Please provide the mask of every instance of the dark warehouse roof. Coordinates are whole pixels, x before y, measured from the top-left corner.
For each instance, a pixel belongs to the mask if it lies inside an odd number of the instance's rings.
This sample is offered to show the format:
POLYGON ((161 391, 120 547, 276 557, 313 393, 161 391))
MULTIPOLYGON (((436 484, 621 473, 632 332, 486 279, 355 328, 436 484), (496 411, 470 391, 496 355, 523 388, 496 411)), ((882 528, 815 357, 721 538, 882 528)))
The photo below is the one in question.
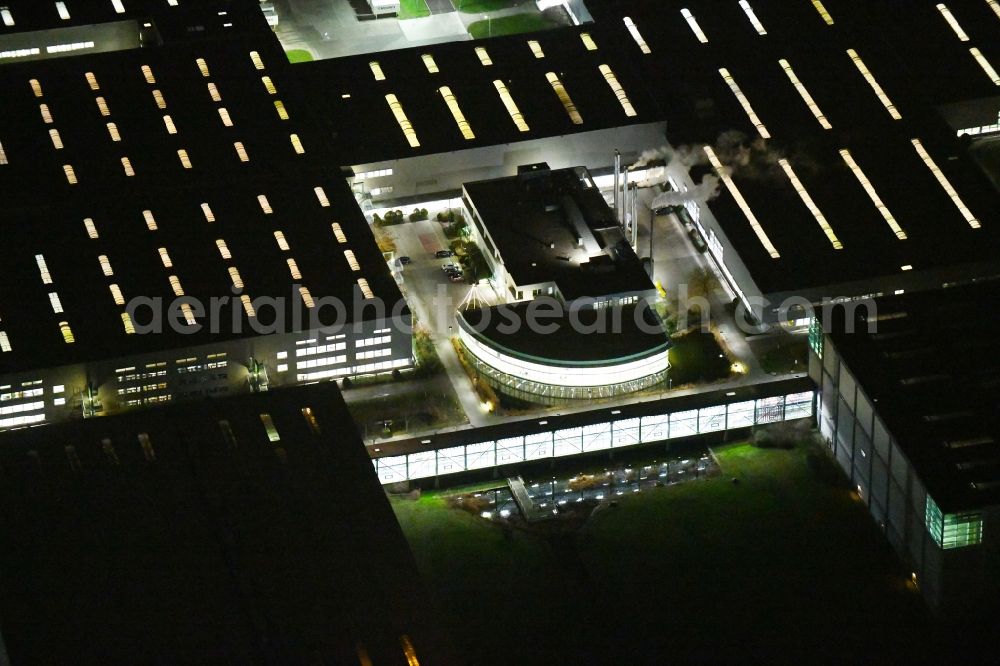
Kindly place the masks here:
POLYGON ((853 332, 848 328, 844 310, 837 307, 824 323, 839 355, 855 377, 936 502, 946 513, 1000 503, 1000 367, 995 350, 1000 324, 996 318, 982 315, 1000 306, 1000 282, 992 281, 975 285, 878 299, 875 331, 869 334, 866 308, 859 308, 852 315, 853 332))
POLYGON ((375 663, 406 665, 404 635, 425 663, 448 663, 416 565, 338 390, 329 384, 187 404, 131 414, 0 434, 0 525, 4 546, 0 559, 6 573, 0 599, 4 639, 12 660, 57 663, 364 663, 363 652, 375 663))

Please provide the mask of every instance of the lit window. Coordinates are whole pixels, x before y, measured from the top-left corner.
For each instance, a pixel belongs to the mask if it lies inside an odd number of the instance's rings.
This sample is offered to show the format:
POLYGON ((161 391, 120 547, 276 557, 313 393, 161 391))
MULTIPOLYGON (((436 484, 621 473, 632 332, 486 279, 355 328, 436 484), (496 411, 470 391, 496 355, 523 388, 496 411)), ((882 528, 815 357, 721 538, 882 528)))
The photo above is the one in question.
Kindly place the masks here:
POLYGON ((438 89, 450 111, 464 139, 471 140, 475 138, 475 135, 461 110, 455 97, 449 87, 445 86, 438 89))
POLYGON ((307 287, 303 286, 299 286, 299 292, 301 297, 306 306, 311 309, 315 307, 315 303, 311 294, 307 287))
POLYGON ((821 0, 812 0, 812 3, 819 14, 827 25, 832 26, 835 22, 831 14, 827 10, 823 4, 821 0))
POLYGON ((78 183, 74 168, 70 165, 66 164, 63 167, 64 174, 69 184, 73 185, 78 183))
POLYGON ((151 85, 156 83, 155 77, 149 65, 142 65, 141 70, 143 75, 146 82, 151 85))
POLYGON ((816 103, 809 92, 798 78, 788 61, 783 59, 778 61, 791 82, 817 120, 823 128, 828 130, 833 128, 831 124, 816 103))
POLYGON ((651 53, 651 49, 645 41, 634 22, 631 18, 626 16, 623 21, 634 40, 639 47, 642 53, 649 55, 651 53))
POLYGON ((901 120, 902 116, 882 88, 860 56, 854 49, 848 49, 847 53, 875 93, 892 118, 896 120, 901 120))
POLYGON ((274 236, 278 245, 281 250, 285 251, 289 251, 289 246, 282 231, 275 231, 274 236))
POLYGON ((503 81, 498 79, 493 82, 503 103, 516 127, 521 132, 528 132, 530 129, 518 107, 512 97, 506 85, 503 81))
POLYGON ((263 194, 257 196, 257 200, 264 214, 272 214, 273 211, 268 201, 267 197, 263 194))
POLYGON ((5 331, 0 331, 0 351, 7 353, 12 351, 12 347, 8 335, 5 331))
POLYGON ((164 97, 161 91, 156 89, 152 91, 152 93, 155 102, 158 108, 162 110, 166 108, 166 102, 164 97))
POLYGON ((233 122, 230 115, 228 111, 225 107, 221 107, 218 109, 218 113, 223 124, 227 127, 233 127, 233 122))
POLYGON ((263 413, 265 414, 260 414, 261 421, 265 428, 269 441, 273 443, 280 441, 280 436, 274 424, 273 420, 269 414, 263 413))
POLYGON ((768 33, 747 0, 740 0, 739 4, 755 29, 759 35, 764 36, 768 33))
POLYGON ((63 149, 63 144, 58 130, 53 128, 49 130, 49 135, 55 149, 58 150, 63 149))
POLYGON ((730 73, 727 68, 720 68, 719 72, 743 108, 748 117, 759 133, 765 139, 769 139, 771 135, 752 107, 750 103, 730 73))
POLYGON ((211 99, 215 102, 220 102, 222 98, 215 83, 209 82, 207 86, 211 99))
POLYGON ((86 72, 85 77, 91 90, 96 92, 100 88, 99 84, 93 72, 86 72))
POLYGON ((772 259, 780 259, 780 254, 769 238, 727 170, 719 159, 712 147, 705 145, 703 149, 716 172, 749 222, 753 231, 772 259))
POLYGON ((154 216, 152 210, 144 210, 142 214, 147 227, 151 231, 156 231, 158 227, 154 216))
POLYGON ((122 312, 121 317, 126 334, 131 335, 135 334, 136 332, 133 322, 128 312, 122 312))
POLYGON ((819 209, 802 183, 795 173, 790 163, 787 159, 780 159, 779 163, 791 182, 794 188, 829 240, 834 248, 837 250, 843 249, 843 245, 836 236, 823 214, 819 209))
POLYGON ((382 81, 386 80, 385 75, 378 61, 372 61, 368 64, 371 70, 376 81, 382 81))
POLYGON ((49 296, 50 304, 55 314, 59 314, 63 313, 63 308, 59 297, 56 292, 51 292, 47 295, 49 296))
POLYGON ((44 123, 49 124, 53 123, 53 119, 50 111, 48 105, 43 103, 44 104, 40 104, 39 109, 44 123))
POLYGON ((90 239, 98 239, 99 235, 94 222, 92 218, 85 218, 84 220, 85 228, 87 232, 90 239))
POLYGON ((243 305, 245 312, 247 316, 252 318, 256 316, 255 308, 253 306, 251 298, 247 295, 243 294, 240 298, 241 304, 243 305))
POLYGON ((305 151, 302 142, 297 134, 291 134, 290 139, 291 143, 296 154, 304 154, 305 151))
POLYGON ((687 22, 690 28, 695 35, 699 42, 703 44, 708 43, 709 40, 691 11, 685 8, 681 10, 681 14, 687 22))
POLYGON ((176 275, 168 275, 168 280, 175 295, 175 296, 180 297, 184 296, 184 291, 179 279, 176 275))
POLYGON ((385 96, 385 100, 389 105, 389 109, 395 117, 397 122, 411 148, 416 148, 420 146, 420 142, 417 138, 417 134, 410 123, 410 119, 406 117, 406 113, 396 96, 391 93, 385 96))
POLYGON ((121 306, 125 305, 125 300, 122 292, 118 284, 114 284, 109 285, 109 289, 112 295, 115 304, 121 306))
POLYGON ((599 69, 611 88, 616 97, 622 106, 625 112, 628 117, 635 117, 637 113, 628 97, 611 68, 605 64, 601 64, 599 69))
POLYGON ((345 259, 346 258, 351 269, 356 272, 361 270, 360 264, 358 262, 352 250, 344 250, 345 259))
POLYGON ((100 112, 102 116, 110 116, 110 110, 104 97, 98 96, 95 100, 100 112))
POLYGON ((322 207, 329 207, 330 203, 324 189, 320 186, 314 187, 314 192, 319 202, 322 207))
POLYGON ((493 62, 489 55, 488 50, 484 47, 476 47, 475 51, 481 63, 484 67, 493 65, 493 62))
POLYGON ((257 51, 250 51, 250 57, 255 69, 259 70, 263 70, 265 67, 262 61, 261 57, 257 51))
POLYGON ((121 137, 117 125, 113 122, 109 122, 106 126, 110 137, 113 142, 121 142, 121 137))
POLYGON ((277 93, 276 87, 269 76, 262 76, 261 80, 265 87, 265 88, 270 95, 276 95, 277 93))
POLYGON ((963 42, 969 41, 969 37, 959 23, 948 7, 944 3, 940 3, 935 7, 938 9, 942 16, 955 33, 959 40, 963 42))
POLYGON ((918 154, 940 184, 942 188, 951 199, 971 228, 976 229, 980 228, 981 224, 970 211, 956 191, 949 180, 931 157, 924 147, 919 139, 914 138, 911 142, 918 154))
POLYGON ((250 162, 249 157, 242 142, 235 142, 233 144, 239 159, 242 162, 250 162))
POLYGON ((436 63, 432 54, 423 54, 421 57, 424 64, 426 68, 429 73, 438 73, 439 71, 438 67, 436 63))
POLYGON ((286 261, 291 275, 294 280, 302 280, 302 275, 299 269, 296 261, 292 258, 288 258, 286 261))
POLYGON ((228 272, 234 287, 241 290, 244 288, 244 284, 237 268, 232 266, 228 268, 228 272))
POLYGON ((575 104, 558 77, 554 72, 547 72, 546 77, 560 101, 564 107, 573 124, 582 124, 583 120, 576 107, 575 104))
POLYGON ((210 74, 208 66, 206 62, 203 58, 196 59, 196 63, 202 76, 208 78, 210 74))
POLYGON ((187 152, 185 149, 178 149, 177 154, 182 166, 185 169, 191 169, 192 165, 187 152))
POLYGON ((334 234, 339 243, 343 244, 347 243, 347 239, 339 223, 334 223, 331 225, 334 234))
POLYGON ((172 135, 177 133, 176 127, 170 115, 164 115, 163 119, 167 132, 172 135))
POLYGON ((121 163, 123 167, 124 172, 127 177, 132 177, 136 174, 132 166, 130 159, 126 156, 121 158, 121 163))
POLYGON ((535 58, 540 59, 544 58, 545 56, 544 52, 540 44, 537 40, 529 40, 528 45, 531 51, 535 58))
POLYGON ((981 513, 944 514, 933 499, 928 493, 925 504, 925 524, 934 541, 943 549, 953 549, 974 546, 982 543, 983 535, 983 518, 981 513))
POLYGON ((357 283, 362 292, 365 299, 370 299, 374 298, 374 295, 367 280, 364 278, 358 278, 357 283))
POLYGON ((29 83, 32 89, 33 93, 36 98, 42 98, 43 94, 42 88, 40 82, 36 79, 30 79, 29 83))
POLYGON ((200 207, 207 222, 210 223, 214 223, 216 219, 212 210, 208 203, 202 203, 200 207))
POLYGON ((215 241, 220 253, 220 254, 224 260, 231 260, 232 257, 229 249, 224 239, 219 239, 215 241))
POLYGON ((71 344, 75 343, 75 338, 71 328, 68 322, 63 321, 58 324, 65 343, 67 344, 71 344))
POLYGON ((158 253, 163 264, 165 268, 172 268, 173 265, 167 249, 163 247, 158 249, 158 253))
POLYGON ((872 184, 851 154, 846 148, 839 151, 844 161, 854 174, 876 207, 899 240, 905 240, 908 236, 902 229, 888 208, 883 202, 872 184))
POLYGON ((970 52, 981 67, 993 83, 995 85, 1000 86, 1000 75, 978 48, 970 48, 970 52))
POLYGON ((280 100, 275 100, 274 105, 278 115, 281 120, 289 120, 289 115, 282 101, 280 100))
POLYGON ((114 275, 113 270, 107 255, 101 255, 98 257, 102 272, 106 277, 111 277, 114 275))

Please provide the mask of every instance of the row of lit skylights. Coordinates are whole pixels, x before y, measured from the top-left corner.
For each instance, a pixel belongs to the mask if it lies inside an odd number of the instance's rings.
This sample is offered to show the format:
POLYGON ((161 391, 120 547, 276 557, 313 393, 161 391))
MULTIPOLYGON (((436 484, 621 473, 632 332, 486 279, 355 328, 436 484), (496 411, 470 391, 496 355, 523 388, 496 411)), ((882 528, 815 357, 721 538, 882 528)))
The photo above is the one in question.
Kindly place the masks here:
MULTIPOLYGON (((46 286, 54 285, 54 281, 51 274, 45 258, 41 253, 34 256, 38 268, 42 284, 46 286)), ((61 320, 58 324, 60 331, 66 344, 72 344, 76 341, 69 323, 61 320)), ((63 308, 57 292, 53 290, 47 294, 53 313, 59 315, 64 313, 63 308)), ((9 339, 7 343, 9 348, 9 339)))
POLYGON ((996 0, 986 0, 987 4, 991 7, 996 15, 1000 20, 1000 3, 996 0))
POLYGON ((828 11, 821 0, 811 0, 814 7, 826 24, 830 26, 834 25, 835 22, 832 16, 828 11))
POLYGON ((632 19, 626 16, 623 20, 627 29, 632 37, 639 46, 639 50, 648 55, 654 51, 649 46, 632 19))
POLYGON ((747 0, 739 0, 739 4, 748 18, 754 28, 761 37, 767 35, 767 31, 759 19, 747 0))
MULTIPOLYGON (((969 42, 970 38, 957 19, 945 3, 938 3, 936 7, 946 22, 951 28, 957 37, 962 42, 969 42)), ((970 53, 994 85, 1000 86, 1000 75, 997 71, 977 46, 969 49, 970 53)), ((1000 5, 994 0, 989 0, 989 3, 1000 18, 1000 5)))
POLYGON ((799 79, 788 61, 782 58, 779 63, 793 85, 817 120, 824 129, 832 129, 832 125, 828 120, 814 100, 808 90, 799 79))
POLYGON ((857 52, 853 49, 848 49, 847 53, 870 86, 880 101, 894 120, 900 120, 902 117, 900 113, 857 52))
MULTIPOLYGON (((54 124, 54 119, 47 103, 42 102, 38 105, 43 124, 49 125, 54 124)), ((48 133, 55 150, 62 150, 64 146, 58 128, 49 128, 48 133)), ((70 164, 62 164, 64 175, 69 185, 76 185, 78 181, 74 167, 70 164)), ((29 84, 35 97, 39 99, 44 99, 43 89, 38 79, 30 79, 29 84)), ((93 90, 99 89, 96 79, 92 73, 87 73, 87 78, 93 90)), ((101 111, 105 116, 110 114, 102 96, 98 98, 101 111)), ((0 164, 7 164, 7 157, 0 144, 0 164)), ((127 164, 123 160, 123 165, 127 164)))
POLYGON ((831 243, 835 250, 839 250, 843 249, 843 245, 836 235, 824 216, 794 171, 790 163, 787 159, 780 159, 779 163, 789 179, 793 187, 817 222, 831 243))
POLYGON ((762 138, 769 139, 771 135, 752 107, 748 100, 730 73, 727 68, 722 68, 718 71, 734 94, 762 138))
MULTIPOLYGON (((15 27, 15 20, 10 8, 5 6, 0 8, 0 17, 6 27, 15 27)), ((69 20, 71 16, 66 3, 62 1, 58 1, 54 3, 56 11, 60 19, 65 20, 69 20)), ((116 13, 121 14, 125 12, 122 0, 111 0, 111 3, 116 13)), ((176 4, 176 0, 167 0, 172 4, 176 4)))
POLYGON ((582 116, 579 113, 575 104, 559 78, 554 72, 547 72, 546 78, 552 87, 556 95, 562 104, 573 124, 583 124, 582 116))
POLYGON ((911 142, 919 156, 938 181, 942 188, 951 199, 958 209, 968 224, 974 229, 978 229, 982 226, 964 203, 948 179, 931 157, 925 149, 919 139, 913 138, 911 142))
POLYGON ((844 161, 851 170, 891 229, 899 240, 907 240, 907 235, 900 226, 891 212, 881 199, 874 187, 864 172, 854 159, 849 150, 842 148, 839 152, 844 161))
POLYGON ((708 38, 700 26, 697 20, 689 9, 685 8, 681 9, 681 13, 699 42, 703 44, 708 43, 708 38))
POLYGON ((703 149, 710 163, 746 217, 759 240, 772 259, 780 259, 780 254, 769 238, 727 170, 711 146, 705 145, 703 149))

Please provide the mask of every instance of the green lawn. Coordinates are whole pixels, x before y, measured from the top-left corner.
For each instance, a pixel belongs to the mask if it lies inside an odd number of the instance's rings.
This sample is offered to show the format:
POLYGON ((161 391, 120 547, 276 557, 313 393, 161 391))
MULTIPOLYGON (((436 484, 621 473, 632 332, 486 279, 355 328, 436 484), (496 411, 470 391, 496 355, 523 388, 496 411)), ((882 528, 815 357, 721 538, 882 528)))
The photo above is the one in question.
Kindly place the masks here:
POLYGON ((314 60, 312 53, 306 50, 300 49, 294 49, 286 52, 289 62, 294 64, 295 63, 310 62, 314 60))
POLYGON ((669 352, 671 367, 669 375, 675 388, 686 384, 703 383, 724 379, 730 375, 731 361, 724 353, 713 334, 696 330, 673 339, 673 346, 669 352))
POLYGON ((505 16, 489 20, 482 20, 471 23, 468 27, 468 31, 474 39, 478 39, 523 33, 549 29, 556 25, 538 13, 524 13, 505 16))
POLYGON ((453 0, 453 5, 460 11, 464 13, 483 13, 506 9, 514 7, 520 4, 525 4, 525 0, 518 2, 515 0, 453 0))
POLYGON ((398 18, 402 20, 430 16, 430 11, 426 4, 425 0, 401 0, 398 18))
POLYGON ((741 443, 717 451, 724 471, 720 477, 622 497, 617 507, 600 509, 578 534, 558 536, 514 530, 507 536, 493 524, 448 506, 440 496, 426 495, 417 501, 393 500, 394 508, 437 603, 444 608, 448 631, 474 664, 593 663, 787 662, 812 663, 818 656, 852 658, 890 656, 899 661, 925 655, 934 635, 918 596, 910 590, 886 543, 825 454, 809 445, 790 450, 758 449, 741 443))

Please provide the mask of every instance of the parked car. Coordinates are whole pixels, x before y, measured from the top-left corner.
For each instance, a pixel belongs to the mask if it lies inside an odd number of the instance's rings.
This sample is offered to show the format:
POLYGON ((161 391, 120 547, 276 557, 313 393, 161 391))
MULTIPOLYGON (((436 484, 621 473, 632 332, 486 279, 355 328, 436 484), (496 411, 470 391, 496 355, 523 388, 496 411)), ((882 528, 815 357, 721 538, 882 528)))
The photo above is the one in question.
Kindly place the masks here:
POLYGON ((448 263, 441 266, 443 272, 447 273, 461 270, 460 266, 456 264, 452 263, 448 263))
POLYGON ((411 263, 411 258, 408 256, 401 256, 399 259, 399 263, 402 265, 407 265, 411 263))
POLYGON ((448 258, 454 255, 451 250, 440 250, 435 253, 435 258, 448 258))
POLYGON ((452 282, 460 282, 464 281, 464 274, 460 271, 456 272, 448 273, 449 280, 452 282))

